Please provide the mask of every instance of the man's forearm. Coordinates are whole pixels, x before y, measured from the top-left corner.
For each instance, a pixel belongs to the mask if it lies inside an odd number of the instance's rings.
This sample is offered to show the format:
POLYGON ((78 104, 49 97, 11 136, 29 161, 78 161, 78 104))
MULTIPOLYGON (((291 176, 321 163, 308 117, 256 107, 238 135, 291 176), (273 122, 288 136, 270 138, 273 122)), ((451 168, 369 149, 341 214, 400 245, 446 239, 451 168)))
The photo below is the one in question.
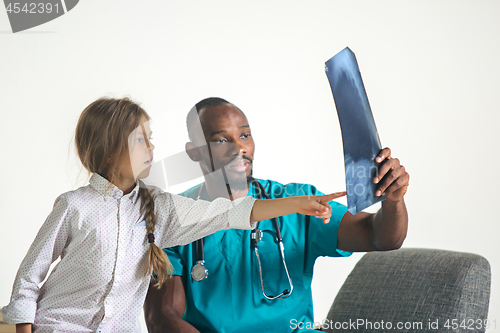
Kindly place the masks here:
POLYGON ((151 284, 145 299, 144 310, 145 320, 149 333, 175 333, 179 332, 188 333, 200 333, 191 325, 182 319, 184 313, 186 308, 186 304, 184 284, 181 277, 174 275, 169 279, 158 289, 154 286, 154 280, 151 284))
POLYGON ((402 245, 407 233, 408 223, 408 215, 404 199, 397 201, 392 201, 386 200, 382 202, 382 207, 373 217, 373 230, 371 242, 378 250, 391 250, 400 248, 402 245))
POLYGON ((25 323, 23 324, 16 324, 16 333, 31 333, 32 331, 32 324, 30 323, 25 323))
POLYGON ((158 317, 153 320, 148 320, 147 323, 148 332, 151 333, 199 333, 199 331, 187 322, 180 318, 176 316, 162 316, 161 319, 158 317))

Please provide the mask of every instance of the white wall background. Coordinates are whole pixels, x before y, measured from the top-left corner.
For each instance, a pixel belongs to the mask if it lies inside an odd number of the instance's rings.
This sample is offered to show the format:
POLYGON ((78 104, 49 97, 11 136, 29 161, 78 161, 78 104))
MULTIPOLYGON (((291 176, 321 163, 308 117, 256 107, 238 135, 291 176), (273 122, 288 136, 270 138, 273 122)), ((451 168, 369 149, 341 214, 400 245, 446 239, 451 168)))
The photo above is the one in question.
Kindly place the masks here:
MULTIPOLYGON (((195 102, 209 96, 221 96, 235 103, 246 113, 251 123, 256 145, 255 176, 282 181, 312 183, 325 192, 345 189, 341 137, 333 100, 324 70, 324 62, 348 45, 356 54, 383 145, 389 146, 411 174, 411 184, 406 199, 410 215, 410 228, 404 247, 427 247, 477 253, 487 258, 492 265, 492 290, 489 318, 500 328, 500 274, 498 199, 499 178, 500 32, 500 2, 492 0, 404 1, 186 1, 116 1, 81 1, 72 11, 56 20, 22 33, 12 35, 5 10, 0 9, 0 106, 3 141, 0 168, 2 190, 0 194, 0 306, 7 305, 17 268, 58 195, 82 185, 85 177, 72 151, 72 137, 78 116, 85 106, 102 95, 130 96, 141 103, 154 119, 157 160, 181 151, 187 138, 184 123, 186 113, 195 102)), ((361 254, 345 259, 320 259, 317 265, 314 283, 316 321, 324 319, 336 293, 361 254)))

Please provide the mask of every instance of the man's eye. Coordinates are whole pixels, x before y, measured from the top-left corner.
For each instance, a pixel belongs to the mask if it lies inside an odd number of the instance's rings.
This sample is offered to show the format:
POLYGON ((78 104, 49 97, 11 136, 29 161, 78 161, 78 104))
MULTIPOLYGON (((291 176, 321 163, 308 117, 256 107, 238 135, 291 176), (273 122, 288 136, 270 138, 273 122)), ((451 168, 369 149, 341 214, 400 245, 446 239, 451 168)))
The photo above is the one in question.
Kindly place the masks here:
POLYGON ((241 137, 246 139, 247 138, 251 136, 251 134, 247 133, 248 134, 243 134, 241 137))
POLYGON ((223 143, 227 142, 227 139, 223 138, 224 139, 220 139, 214 142, 218 143, 223 143))

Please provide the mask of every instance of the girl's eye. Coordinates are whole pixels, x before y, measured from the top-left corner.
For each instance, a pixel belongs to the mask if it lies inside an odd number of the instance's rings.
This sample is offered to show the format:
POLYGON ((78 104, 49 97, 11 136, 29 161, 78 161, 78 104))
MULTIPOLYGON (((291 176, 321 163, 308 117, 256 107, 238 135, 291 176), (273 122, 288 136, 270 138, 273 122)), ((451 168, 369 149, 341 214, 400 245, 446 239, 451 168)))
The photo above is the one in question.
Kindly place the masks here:
MULTIPOLYGON (((137 138, 135 141, 138 143, 144 142, 146 140, 143 138, 137 138)), ((153 137, 149 137, 148 140, 148 141, 152 141, 153 139, 153 137)))

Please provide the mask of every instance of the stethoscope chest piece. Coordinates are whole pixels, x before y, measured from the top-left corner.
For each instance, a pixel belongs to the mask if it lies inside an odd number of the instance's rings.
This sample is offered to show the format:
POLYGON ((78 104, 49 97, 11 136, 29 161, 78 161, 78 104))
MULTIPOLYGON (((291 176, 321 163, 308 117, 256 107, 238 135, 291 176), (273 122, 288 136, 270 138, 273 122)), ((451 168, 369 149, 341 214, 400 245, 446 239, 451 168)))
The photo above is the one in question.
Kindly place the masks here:
POLYGON ((204 264, 204 260, 200 260, 192 267, 191 271, 191 275, 194 281, 201 281, 207 278, 209 273, 207 268, 206 268, 204 264))
POLYGON ((254 249, 261 240, 263 235, 262 231, 258 228, 255 228, 251 233, 251 244, 254 249))

